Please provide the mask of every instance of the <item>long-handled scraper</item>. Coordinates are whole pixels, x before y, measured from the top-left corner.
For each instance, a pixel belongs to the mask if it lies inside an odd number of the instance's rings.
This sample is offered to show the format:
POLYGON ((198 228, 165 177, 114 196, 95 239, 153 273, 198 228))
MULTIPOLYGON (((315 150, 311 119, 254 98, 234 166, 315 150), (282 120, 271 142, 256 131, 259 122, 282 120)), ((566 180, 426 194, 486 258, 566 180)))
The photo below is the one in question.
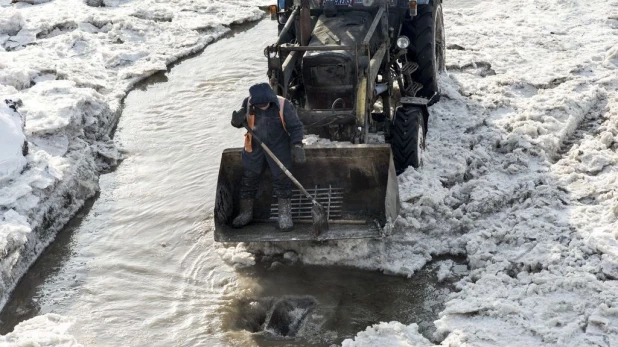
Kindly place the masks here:
POLYGON ((247 123, 243 123, 244 127, 261 146, 285 174, 312 203, 312 213, 314 236, 316 238, 320 235, 328 230, 328 220, 323 206, 318 202, 315 199, 287 169, 279 159, 274 154, 255 134, 248 126, 247 123))

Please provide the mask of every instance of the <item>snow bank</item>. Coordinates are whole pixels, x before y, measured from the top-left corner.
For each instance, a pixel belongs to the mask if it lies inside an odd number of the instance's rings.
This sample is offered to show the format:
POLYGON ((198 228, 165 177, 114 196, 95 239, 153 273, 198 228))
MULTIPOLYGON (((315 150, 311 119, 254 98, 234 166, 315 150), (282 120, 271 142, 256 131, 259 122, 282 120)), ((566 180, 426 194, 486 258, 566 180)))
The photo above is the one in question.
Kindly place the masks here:
POLYGON ((70 336, 67 332, 73 322, 68 318, 53 314, 46 314, 48 315, 39 316, 24 322, 15 327, 14 331, 4 336, 0 336, 0 346, 13 346, 17 347, 22 346, 45 346, 68 347, 81 347, 82 345, 77 343, 74 337, 70 336))
POLYGON ((185 0, 158 1, 152 0, 116 1, 51 0, 5 1, 0 2, 0 309, 19 279, 48 243, 52 241, 56 233, 97 190, 99 173, 114 164, 121 157, 109 136, 119 116, 122 98, 140 80, 156 72, 166 70, 169 64, 188 54, 196 52, 230 30, 230 25, 260 19, 264 14, 254 1, 244 0, 221 1, 207 0, 197 2, 185 0))
MULTIPOLYGON (((579 346, 618 345, 618 67, 616 59, 618 36, 618 1, 606 1, 590 6, 586 2, 557 0, 541 1, 518 0, 509 2, 485 1, 474 7, 445 11, 448 74, 442 77, 443 100, 432 107, 424 166, 420 171, 408 170, 399 177, 402 211, 393 236, 384 241, 339 241, 326 246, 286 244, 266 246, 266 253, 296 250, 304 263, 348 265, 411 276, 437 254, 466 254, 471 273, 457 284, 459 291, 451 295, 436 325, 438 330, 432 341, 445 346, 579 346)), ((382 334, 402 340, 383 340, 414 345, 417 336, 397 325, 380 325, 356 336, 359 341, 382 334)))

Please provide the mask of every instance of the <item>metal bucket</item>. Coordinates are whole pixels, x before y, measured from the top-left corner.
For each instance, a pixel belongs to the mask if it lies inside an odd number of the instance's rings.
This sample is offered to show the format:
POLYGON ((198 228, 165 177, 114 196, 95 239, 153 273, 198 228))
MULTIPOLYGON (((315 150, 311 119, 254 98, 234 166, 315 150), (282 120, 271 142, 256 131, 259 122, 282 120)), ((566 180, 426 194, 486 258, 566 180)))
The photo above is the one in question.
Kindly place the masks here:
POLYGON ((292 215, 295 225, 294 230, 286 233, 277 230, 277 200, 272 194, 270 174, 266 168, 254 203, 254 221, 243 228, 236 229, 231 226, 231 220, 239 213, 239 192, 242 169, 240 148, 227 149, 223 152, 218 180, 214 215, 215 221, 215 242, 261 242, 327 240, 369 238, 379 238, 390 233, 390 229, 399 212, 399 200, 397 179, 391 153, 390 144, 355 145, 344 142, 326 146, 318 145, 305 147, 307 161, 303 164, 295 164, 291 171, 299 181, 324 207, 328 215, 329 225, 328 232, 321 234, 317 239, 312 236, 311 203, 295 189, 292 201, 292 215))

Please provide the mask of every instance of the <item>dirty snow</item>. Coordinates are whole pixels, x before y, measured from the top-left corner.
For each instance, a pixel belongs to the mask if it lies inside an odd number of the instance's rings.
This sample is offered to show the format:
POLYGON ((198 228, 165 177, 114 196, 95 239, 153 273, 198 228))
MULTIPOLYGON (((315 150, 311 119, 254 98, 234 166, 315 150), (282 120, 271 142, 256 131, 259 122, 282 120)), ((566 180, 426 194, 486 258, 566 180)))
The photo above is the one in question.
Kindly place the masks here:
POLYGON ((265 13, 257 7, 259 2, 244 0, 221 1, 207 0, 198 2, 177 0, 163 2, 151 0, 122 1, 42 0, 14 1, 0 0, 0 309, 21 276, 65 223, 98 189, 98 174, 116 163, 122 156, 109 138, 119 116, 122 98, 140 80, 158 71, 166 70, 168 65, 182 57, 199 50, 230 30, 229 26, 262 18, 265 13), (28 151, 25 156, 24 138, 27 142, 28 151))

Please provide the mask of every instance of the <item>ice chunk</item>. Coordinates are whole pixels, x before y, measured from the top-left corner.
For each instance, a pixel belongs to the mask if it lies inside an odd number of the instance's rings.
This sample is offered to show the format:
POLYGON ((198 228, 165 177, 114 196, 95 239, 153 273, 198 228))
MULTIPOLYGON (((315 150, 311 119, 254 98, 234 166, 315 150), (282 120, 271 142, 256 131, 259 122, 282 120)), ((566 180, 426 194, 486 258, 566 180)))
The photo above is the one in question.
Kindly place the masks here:
POLYGON ((354 339, 347 339, 342 342, 342 347, 364 347, 387 346, 416 347, 430 347, 434 345, 419 333, 417 324, 404 325, 398 322, 393 322, 387 323, 383 322, 369 327, 364 331, 359 333, 354 339))
POLYGON ((21 323, 15 327, 14 331, 6 335, 0 337, 0 345, 11 346, 43 346, 66 347, 82 347, 75 338, 67 332, 70 327, 73 323, 71 319, 55 314, 46 314, 21 323))
POLYGON ((23 130, 24 123, 21 116, 7 105, 5 101, 0 99, 0 185, 19 174, 26 164, 26 158, 24 157, 25 145, 25 136, 23 130))
POLYGON ((0 35, 5 34, 11 36, 17 35, 22 28, 24 26, 25 22, 22 15, 19 11, 12 9, 2 9, 2 15, 0 15, 0 35))

